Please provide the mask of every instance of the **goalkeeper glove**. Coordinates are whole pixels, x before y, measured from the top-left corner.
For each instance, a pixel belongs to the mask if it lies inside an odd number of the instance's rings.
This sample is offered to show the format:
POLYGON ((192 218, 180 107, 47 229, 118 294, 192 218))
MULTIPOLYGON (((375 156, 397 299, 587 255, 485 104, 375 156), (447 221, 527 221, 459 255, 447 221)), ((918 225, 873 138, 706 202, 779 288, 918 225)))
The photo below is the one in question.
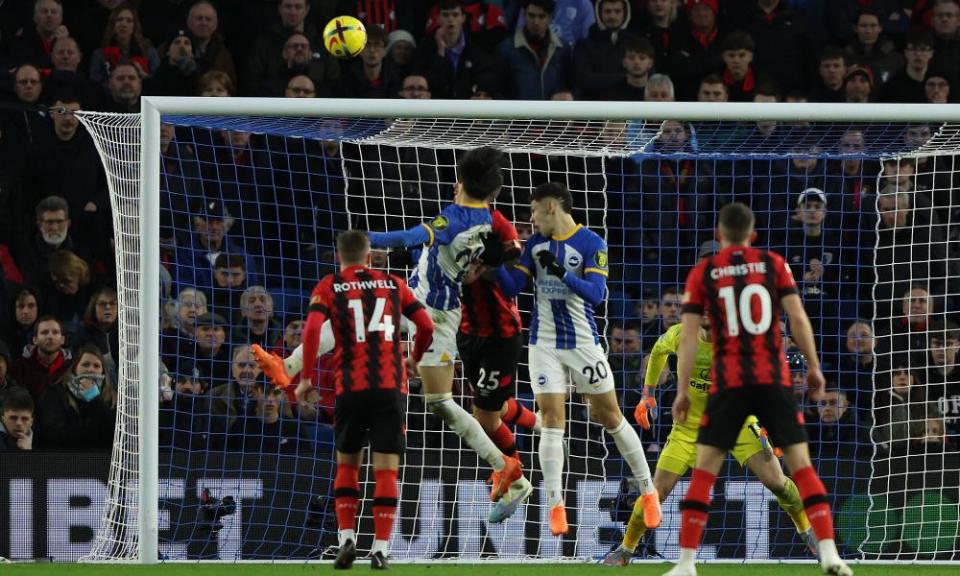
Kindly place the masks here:
POLYGON ((558 263, 556 256, 546 248, 537 254, 537 258, 541 266, 547 273, 556 277, 562 280, 566 272, 565 268, 558 263))
POLYGON ((499 266, 503 263, 504 249, 503 244, 497 234, 490 232, 483 237, 483 244, 484 248, 480 258, 481 263, 488 267, 495 268, 499 266))
POLYGON ((637 405, 634 412, 635 421, 645 430, 649 430, 652 426, 652 422, 657 416, 657 404, 654 398, 644 393, 641 400, 637 405))

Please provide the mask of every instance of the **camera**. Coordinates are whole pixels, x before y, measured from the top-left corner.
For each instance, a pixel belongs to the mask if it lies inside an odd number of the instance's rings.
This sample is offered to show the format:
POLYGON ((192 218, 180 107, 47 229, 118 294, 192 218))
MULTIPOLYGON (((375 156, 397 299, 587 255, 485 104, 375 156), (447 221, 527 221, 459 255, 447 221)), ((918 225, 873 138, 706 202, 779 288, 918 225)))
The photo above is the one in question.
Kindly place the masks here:
POLYGON ((204 522, 202 528, 206 529, 215 534, 224 527, 220 520, 224 516, 233 515, 236 511, 236 500, 231 496, 224 496, 221 500, 211 496, 209 488, 204 488, 201 493, 200 498, 200 511, 204 522))

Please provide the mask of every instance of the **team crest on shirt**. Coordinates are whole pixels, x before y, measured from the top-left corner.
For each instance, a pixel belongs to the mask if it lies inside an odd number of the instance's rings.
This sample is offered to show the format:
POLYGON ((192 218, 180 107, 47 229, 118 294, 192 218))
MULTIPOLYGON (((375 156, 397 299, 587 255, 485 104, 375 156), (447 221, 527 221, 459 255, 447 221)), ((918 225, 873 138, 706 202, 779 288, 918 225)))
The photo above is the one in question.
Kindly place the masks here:
POLYGON ((449 226, 449 222, 446 217, 442 216, 437 216, 430 224, 431 228, 435 230, 441 231, 445 229, 449 226))
POLYGON ((598 251, 596 255, 596 264, 598 268, 606 268, 608 264, 608 256, 606 251, 598 251))
POLYGON ((544 387, 547 383, 547 378, 545 374, 540 374, 537 381, 539 386, 544 387))
POLYGON ((580 266, 581 261, 580 256, 575 254, 571 254, 567 260, 568 266, 575 269, 580 266))

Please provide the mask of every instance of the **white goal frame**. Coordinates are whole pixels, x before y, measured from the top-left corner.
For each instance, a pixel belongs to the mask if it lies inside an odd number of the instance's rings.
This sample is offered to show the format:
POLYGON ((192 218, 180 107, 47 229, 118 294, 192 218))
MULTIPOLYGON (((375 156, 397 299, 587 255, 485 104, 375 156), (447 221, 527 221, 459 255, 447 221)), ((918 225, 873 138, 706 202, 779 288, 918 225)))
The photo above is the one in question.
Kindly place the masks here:
POLYGON ((158 495, 159 459, 159 399, 155 382, 159 382, 160 332, 160 249, 158 241, 160 230, 160 121, 162 115, 258 116, 372 118, 417 118, 629 121, 645 119, 689 121, 794 121, 866 123, 873 122, 960 123, 960 104, 907 104, 723 103, 496 101, 243 98, 163 97, 145 96, 141 100, 141 143, 140 296, 139 366, 140 370, 139 426, 138 519, 138 554, 140 563, 153 564, 159 562, 159 502, 158 495))

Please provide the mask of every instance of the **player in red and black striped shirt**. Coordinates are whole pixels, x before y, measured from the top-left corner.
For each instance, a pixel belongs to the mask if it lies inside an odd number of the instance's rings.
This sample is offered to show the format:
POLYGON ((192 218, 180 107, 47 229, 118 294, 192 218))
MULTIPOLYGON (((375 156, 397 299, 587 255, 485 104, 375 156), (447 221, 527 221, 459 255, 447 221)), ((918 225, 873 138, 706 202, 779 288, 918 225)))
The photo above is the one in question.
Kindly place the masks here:
MULTIPOLYGON (((337 248, 341 269, 318 282, 311 296, 304 336, 304 366, 315 366, 322 324, 329 317, 335 341, 334 358, 336 402, 335 419, 337 470, 334 487, 340 544, 335 566, 349 569, 356 557, 356 511, 360 492, 358 480, 363 447, 369 439, 376 482, 373 502, 375 539, 371 554, 373 568, 384 568, 397 505, 397 472, 404 442, 407 382, 401 347, 400 313, 410 319, 417 328, 411 360, 415 366, 431 342, 434 328, 430 316, 403 280, 390 274, 369 268, 370 246, 367 236, 361 231, 349 231, 338 235, 337 248)), ((299 382, 296 393, 298 401, 313 386, 308 375, 299 382)))
POLYGON ((519 236, 514 226, 498 210, 492 210, 492 231, 485 242, 484 251, 479 260, 473 264, 464 280, 461 296, 461 320, 457 344, 466 377, 474 389, 474 416, 504 454, 513 457, 516 453, 515 438, 508 425, 516 424, 532 430, 536 424, 535 414, 515 400, 516 374, 523 347, 521 318, 514 299, 505 297, 498 284, 485 272, 519 256, 520 250, 519 236))
POLYGON ((680 560, 667 576, 695 576, 694 560, 706 523, 714 481, 747 416, 754 413, 767 429, 773 442, 783 449, 785 461, 804 501, 805 509, 817 539, 820 564, 825 574, 852 575, 851 570, 839 557, 834 540, 833 521, 825 488, 811 465, 802 414, 794 398, 779 325, 782 308, 790 318, 792 335, 808 361, 807 384, 812 394, 821 391, 824 384, 811 327, 789 268, 780 255, 749 246, 755 237, 753 212, 745 204, 731 203, 720 210, 718 231, 722 248, 715 256, 701 260, 689 275, 683 300, 681 341, 678 353, 678 389, 672 412, 676 423, 685 421, 690 404, 688 388, 696 354, 701 316, 709 309, 713 342, 712 386, 698 433, 696 466, 685 498, 681 504, 680 560))

